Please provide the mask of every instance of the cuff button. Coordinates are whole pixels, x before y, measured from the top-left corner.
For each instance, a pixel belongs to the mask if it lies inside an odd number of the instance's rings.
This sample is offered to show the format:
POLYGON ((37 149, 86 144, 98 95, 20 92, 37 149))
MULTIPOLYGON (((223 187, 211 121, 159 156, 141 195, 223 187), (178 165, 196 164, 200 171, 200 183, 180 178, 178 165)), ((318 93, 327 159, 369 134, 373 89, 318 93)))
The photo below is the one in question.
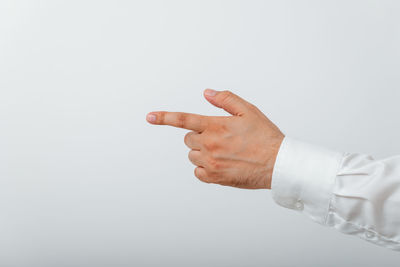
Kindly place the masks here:
POLYGON ((371 231, 366 231, 365 234, 366 238, 370 239, 374 237, 375 235, 375 233, 371 231))
POLYGON ((298 210, 303 210, 304 206, 303 202, 299 200, 299 202, 298 200, 295 204, 295 208, 298 210))

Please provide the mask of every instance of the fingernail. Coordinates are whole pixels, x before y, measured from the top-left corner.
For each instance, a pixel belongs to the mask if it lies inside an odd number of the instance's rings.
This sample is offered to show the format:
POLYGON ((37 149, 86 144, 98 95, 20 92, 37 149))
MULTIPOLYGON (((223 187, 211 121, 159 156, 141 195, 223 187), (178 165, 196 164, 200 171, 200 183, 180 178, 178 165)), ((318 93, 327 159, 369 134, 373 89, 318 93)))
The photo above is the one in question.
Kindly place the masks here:
POLYGON ((152 114, 148 114, 146 117, 147 121, 152 123, 156 122, 156 117, 157 119, 156 115, 152 114))
POLYGON ((210 89, 206 89, 205 91, 205 95, 210 96, 215 96, 217 93, 217 91, 210 89))

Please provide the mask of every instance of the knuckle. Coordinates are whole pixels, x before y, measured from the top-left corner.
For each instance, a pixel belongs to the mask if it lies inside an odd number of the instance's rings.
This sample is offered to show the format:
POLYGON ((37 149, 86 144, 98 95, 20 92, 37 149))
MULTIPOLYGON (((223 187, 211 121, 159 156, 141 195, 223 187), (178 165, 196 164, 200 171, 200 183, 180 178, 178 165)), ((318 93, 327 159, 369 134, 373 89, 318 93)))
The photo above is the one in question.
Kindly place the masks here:
POLYGON ((219 146, 218 144, 213 141, 205 141, 203 144, 204 148, 208 151, 215 151, 219 146))
POLYGON ((229 102, 233 95, 234 94, 230 91, 229 90, 225 90, 221 95, 221 101, 222 103, 226 103, 229 102))
POLYGON ((232 116, 233 117, 221 118, 215 118, 210 124, 209 123, 207 137, 206 135, 205 140, 213 143, 217 143, 221 141, 221 134, 228 132, 229 132, 233 121, 236 118, 232 116), (210 139, 211 140, 206 140, 208 139, 210 139))
POLYGON ((187 118, 186 114, 182 113, 181 113, 177 115, 177 126, 181 128, 184 128, 186 124, 187 120, 187 118))
POLYGON ((208 165, 209 165, 211 169, 216 170, 220 169, 221 165, 218 160, 211 156, 212 157, 209 157, 207 161, 208 161, 208 165))
POLYGON ((211 147, 211 145, 209 141, 205 141, 203 144, 203 147, 206 148, 204 149, 209 151, 211 147))
POLYGON ((258 109, 257 108, 254 104, 250 103, 248 105, 250 109, 254 110, 258 109))
POLYGON ((259 111, 258 107, 253 104, 250 103, 249 105, 249 109, 254 112, 258 112, 259 111))

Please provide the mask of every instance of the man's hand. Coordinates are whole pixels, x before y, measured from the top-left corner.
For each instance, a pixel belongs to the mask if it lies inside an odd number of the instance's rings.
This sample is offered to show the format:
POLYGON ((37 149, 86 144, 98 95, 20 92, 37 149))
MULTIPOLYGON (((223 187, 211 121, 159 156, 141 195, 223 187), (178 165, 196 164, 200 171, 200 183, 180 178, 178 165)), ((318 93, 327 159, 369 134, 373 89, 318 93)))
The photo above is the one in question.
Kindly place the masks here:
POLYGON ((236 95, 228 91, 215 91, 207 88, 204 93, 205 98, 212 104, 229 112, 233 116, 205 116, 187 113, 158 111, 149 113, 146 118, 149 123, 160 125, 167 125, 192 130, 184 138, 185 144, 190 148, 189 159, 195 166, 195 176, 203 182, 250 189, 271 188, 271 177, 277 154, 284 135, 258 108, 236 95))

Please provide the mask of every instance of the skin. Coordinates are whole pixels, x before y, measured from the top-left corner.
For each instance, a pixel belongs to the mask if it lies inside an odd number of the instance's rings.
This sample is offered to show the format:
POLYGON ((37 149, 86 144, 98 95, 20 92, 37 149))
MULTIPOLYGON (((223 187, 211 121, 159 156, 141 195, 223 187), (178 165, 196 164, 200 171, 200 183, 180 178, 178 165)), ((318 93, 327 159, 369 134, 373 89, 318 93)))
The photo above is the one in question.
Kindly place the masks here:
POLYGON ((278 151, 284 137, 283 133, 255 106, 229 91, 217 91, 207 88, 204 92, 204 96, 211 104, 228 112, 232 116, 206 116, 195 114, 179 112, 153 111, 149 113, 146 118, 149 123, 156 125, 167 125, 192 130, 185 135, 184 143, 191 149, 188 156, 190 161, 196 166, 194 173, 197 178, 203 182, 248 189, 270 189, 273 169, 278 151))

